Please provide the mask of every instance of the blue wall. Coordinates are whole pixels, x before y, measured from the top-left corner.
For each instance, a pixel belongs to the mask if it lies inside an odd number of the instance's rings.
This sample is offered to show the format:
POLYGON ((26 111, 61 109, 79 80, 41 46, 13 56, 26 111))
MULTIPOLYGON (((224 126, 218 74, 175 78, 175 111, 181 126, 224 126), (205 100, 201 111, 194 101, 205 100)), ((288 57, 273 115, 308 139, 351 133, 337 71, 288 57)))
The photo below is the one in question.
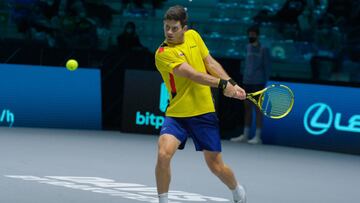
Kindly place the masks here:
MULTIPOLYGON (((360 89, 351 87, 298 83, 280 82, 271 81, 270 84, 279 83, 289 86, 293 91, 295 96, 295 100, 293 108, 289 115, 284 118, 275 120, 275 119, 264 118, 263 140, 265 144, 270 144, 324 150, 357 154, 360 154, 360 89)), ((124 84, 124 98, 122 116, 122 130, 128 132, 158 134, 162 123, 164 114, 161 107, 163 96, 165 104, 167 97, 161 94, 162 85, 162 80, 157 71, 126 70, 124 84)), ((225 110, 230 106, 219 106, 217 110, 225 110)), ((243 106, 243 102, 237 102, 237 104, 243 106)))
POLYGON ((0 64, 0 126, 19 127, 35 127, 58 128, 87 129, 101 129, 101 90, 100 71, 96 69, 89 69, 79 68, 75 71, 69 71, 65 68, 61 67, 18 65, 0 64))
POLYGON ((280 120, 264 119, 264 133, 263 135, 265 143, 325 150, 360 154, 360 88, 310 84, 294 83, 288 83, 280 82, 291 88, 295 95, 295 101, 293 109, 288 116, 280 120))

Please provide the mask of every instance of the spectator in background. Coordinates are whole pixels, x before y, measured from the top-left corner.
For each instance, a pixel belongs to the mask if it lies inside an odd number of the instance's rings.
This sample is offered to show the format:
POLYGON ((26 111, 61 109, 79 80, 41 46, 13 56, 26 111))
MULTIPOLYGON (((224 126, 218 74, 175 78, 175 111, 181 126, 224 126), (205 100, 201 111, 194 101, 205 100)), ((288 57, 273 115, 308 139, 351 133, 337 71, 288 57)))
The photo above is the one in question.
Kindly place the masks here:
POLYGON ((39 0, 37 6, 39 10, 42 14, 45 17, 50 20, 54 17, 58 15, 59 5, 60 7, 61 0, 39 0))
POLYGON ((51 22, 53 17, 57 15, 57 12, 59 5, 60 0, 9 0, 9 6, 11 10, 11 14, 12 18, 17 25, 19 32, 25 34, 26 39, 31 39, 32 42, 45 42, 46 44, 51 46, 54 45, 54 40, 55 30, 51 22))
POLYGON ((142 11, 144 8, 144 0, 121 0, 121 7, 120 12, 124 15, 128 15, 125 13, 134 13, 142 11))
MULTIPOLYGON (((259 41, 259 37, 260 31, 257 26, 253 26, 248 29, 249 44, 247 45, 246 52, 245 66, 243 76, 243 82, 244 88, 247 93, 255 92, 263 89, 267 82, 270 75, 271 63, 270 56, 270 52, 268 48, 262 45, 259 41)), ((261 134, 263 122, 263 115, 261 112, 254 104, 247 100, 245 100, 245 122, 243 134, 237 137, 232 138, 229 140, 236 142, 247 142, 251 144, 262 144, 261 134), (252 116, 254 107, 256 112, 256 129, 255 136, 250 140, 248 140, 252 123, 252 116)))
POLYGON ((304 0, 287 0, 281 9, 277 12, 276 17, 278 22, 280 22, 288 24, 298 24, 298 16, 301 15, 304 10, 306 6, 306 1, 304 0))
POLYGON ((37 0, 8 0, 8 4, 10 9, 11 17, 12 20, 16 23, 18 31, 25 34, 29 32, 31 25, 34 20, 35 16, 34 12, 36 5, 37 0))
POLYGON ((113 18, 113 14, 114 14, 118 13, 108 5, 104 3, 104 0, 87 0, 84 2, 84 6, 86 10, 86 13, 87 17, 95 21, 97 25, 97 26, 102 27, 109 28, 111 25, 113 18))
POLYGON ((151 0, 152 10, 152 14, 150 15, 155 16, 155 11, 156 9, 160 9, 161 8, 163 3, 165 0, 151 0))
POLYGON ((279 33, 283 35, 284 39, 288 37, 292 39, 297 38, 300 31, 300 26, 298 18, 303 12, 308 4, 306 0, 287 0, 283 5, 280 10, 273 14, 273 9, 269 7, 265 7, 260 10, 257 14, 253 16, 253 20, 256 24, 267 23, 274 23, 276 26, 279 33))
POLYGON ((354 2, 359 2, 356 0, 328 0, 328 6, 326 10, 327 13, 332 15, 334 19, 334 26, 342 27, 351 17, 352 12, 351 12, 356 3, 354 2))
POLYGON ((148 16, 149 14, 153 16, 155 16, 155 10, 161 8, 163 3, 166 0, 121 0, 121 4, 120 13, 121 13, 125 16, 148 16), (150 7, 151 7, 151 9, 147 9, 150 7))
POLYGON ((320 20, 318 24, 319 24, 319 29, 316 30, 314 34, 315 36, 314 45, 315 51, 310 61, 311 68, 312 72, 312 79, 317 80, 321 79, 321 74, 320 74, 323 62, 330 62, 332 66, 330 71, 334 74, 336 74, 341 70, 342 60, 342 48, 343 38, 341 33, 338 27, 334 27, 335 20, 331 14, 326 13, 320 20))
POLYGON ((105 3, 105 0, 87 0, 83 3, 86 9, 87 16, 96 26, 96 31, 98 39, 98 49, 104 50, 108 49, 110 44, 111 44, 111 32, 110 28, 113 20, 113 14, 117 14, 117 11, 113 9, 105 3))
POLYGON ((292 38, 297 37, 298 33, 300 32, 300 28, 298 18, 301 15, 305 8, 307 4, 306 0, 287 0, 281 9, 275 14, 274 19, 278 24, 278 30, 281 34, 285 35, 288 33, 292 33, 292 38))
POLYGON ((360 1, 354 1, 351 9, 351 13, 348 23, 348 25, 355 25, 355 27, 359 28, 360 26, 360 1))
POLYGON ((165 0, 151 0, 151 2, 153 9, 157 9, 161 8, 162 5, 164 1, 167 1, 165 0))
POLYGON ((61 0, 59 7, 59 16, 64 17, 65 15, 68 16, 72 16, 80 18, 85 18, 86 16, 86 10, 84 6, 84 2, 81 0, 61 0))
POLYGON ((98 38, 97 33, 96 22, 92 19, 88 17, 85 5, 83 0, 60 0, 58 14, 52 21, 53 25, 57 30, 56 35, 56 43, 57 47, 70 48, 84 49, 91 48, 97 48, 98 44, 98 38))
POLYGON ((313 41, 313 31, 315 27, 316 29, 316 20, 314 15, 313 14, 313 8, 308 6, 298 18, 300 33, 300 40, 306 41, 310 42, 313 41))
POLYGON ((136 32, 136 26, 134 22, 128 21, 130 22, 127 22, 122 33, 117 37, 117 44, 119 49, 123 51, 127 51, 136 49, 143 48, 143 46, 140 42, 139 37, 136 32))

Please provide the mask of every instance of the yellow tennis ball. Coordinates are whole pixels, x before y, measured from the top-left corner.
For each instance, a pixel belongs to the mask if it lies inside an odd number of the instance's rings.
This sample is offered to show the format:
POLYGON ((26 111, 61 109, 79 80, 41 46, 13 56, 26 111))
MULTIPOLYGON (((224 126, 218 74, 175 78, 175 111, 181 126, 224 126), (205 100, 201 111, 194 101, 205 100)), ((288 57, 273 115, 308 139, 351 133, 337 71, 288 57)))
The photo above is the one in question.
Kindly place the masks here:
POLYGON ((78 62, 74 59, 69 59, 66 63, 66 68, 71 71, 73 71, 77 69, 78 67, 78 62))

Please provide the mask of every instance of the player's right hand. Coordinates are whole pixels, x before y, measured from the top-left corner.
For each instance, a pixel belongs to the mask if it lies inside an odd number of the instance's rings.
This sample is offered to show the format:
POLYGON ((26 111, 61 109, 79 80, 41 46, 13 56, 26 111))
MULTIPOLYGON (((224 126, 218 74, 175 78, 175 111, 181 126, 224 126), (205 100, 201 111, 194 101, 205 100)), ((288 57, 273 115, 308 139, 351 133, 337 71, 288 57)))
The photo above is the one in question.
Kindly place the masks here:
POLYGON ((229 83, 228 83, 226 87, 223 92, 224 95, 231 98, 234 98, 242 100, 246 99, 246 92, 242 88, 237 85, 234 86, 229 83))
POLYGON ((237 92, 237 97, 235 97, 241 100, 245 100, 246 98, 246 93, 244 89, 237 85, 235 85, 235 88, 237 92))

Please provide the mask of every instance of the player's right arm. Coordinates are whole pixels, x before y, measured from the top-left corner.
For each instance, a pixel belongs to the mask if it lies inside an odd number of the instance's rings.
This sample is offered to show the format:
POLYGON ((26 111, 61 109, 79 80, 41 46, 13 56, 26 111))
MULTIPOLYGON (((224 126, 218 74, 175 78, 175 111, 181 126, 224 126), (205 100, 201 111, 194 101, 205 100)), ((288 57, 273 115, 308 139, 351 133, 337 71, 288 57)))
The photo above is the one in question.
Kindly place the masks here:
MULTIPOLYGON (((184 62, 173 69, 173 71, 174 75, 187 78, 195 82, 200 84, 205 85, 212 87, 219 87, 220 79, 211 75, 197 71, 193 68, 186 62, 184 62)), ((236 98, 241 99, 239 94, 233 85, 224 80, 224 82, 228 83, 223 91, 224 95, 228 97, 232 97, 236 98)))
POLYGON ((200 72, 196 70, 187 63, 184 56, 175 49, 169 49, 165 46, 160 47, 157 51, 155 56, 155 60, 156 66, 159 71, 166 72, 173 74, 179 77, 187 78, 197 83, 208 86, 213 87, 220 87, 218 86, 224 87, 218 84, 228 83, 223 91, 224 95, 228 97, 234 97, 242 99, 237 92, 234 86, 233 86, 227 81, 222 80, 209 74, 200 72))
POLYGON ((220 80, 220 79, 205 73, 199 72, 197 71, 193 68, 186 62, 184 62, 173 69, 173 71, 174 75, 187 78, 195 82, 200 84, 209 86, 214 87, 218 87, 220 80))

